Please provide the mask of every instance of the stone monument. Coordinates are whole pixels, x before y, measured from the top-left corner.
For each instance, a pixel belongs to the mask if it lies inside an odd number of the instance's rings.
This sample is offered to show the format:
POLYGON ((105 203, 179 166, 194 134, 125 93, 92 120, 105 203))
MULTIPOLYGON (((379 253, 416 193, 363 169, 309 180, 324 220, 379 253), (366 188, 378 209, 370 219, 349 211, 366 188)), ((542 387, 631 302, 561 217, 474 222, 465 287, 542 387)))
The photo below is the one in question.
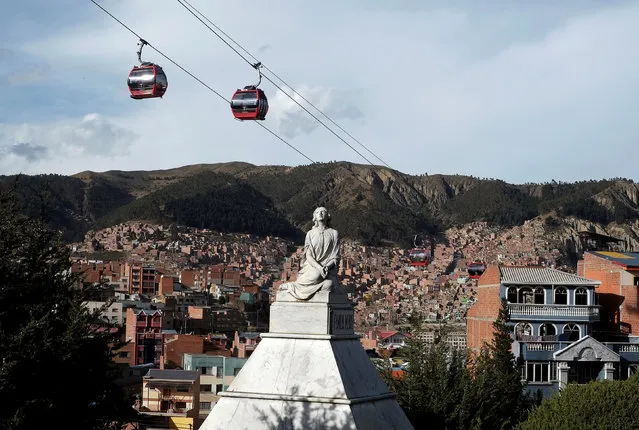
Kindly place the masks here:
POLYGON ((365 352, 354 330, 354 313, 343 288, 338 282, 337 274, 340 257, 340 246, 338 232, 330 227, 330 216, 326 208, 320 207, 313 212, 313 228, 307 232, 297 281, 281 284, 270 310, 270 332, 261 334, 262 340, 227 390, 220 393, 220 399, 201 426, 203 430, 226 429, 307 429, 311 430, 364 429, 368 430, 412 429, 410 422, 365 352))

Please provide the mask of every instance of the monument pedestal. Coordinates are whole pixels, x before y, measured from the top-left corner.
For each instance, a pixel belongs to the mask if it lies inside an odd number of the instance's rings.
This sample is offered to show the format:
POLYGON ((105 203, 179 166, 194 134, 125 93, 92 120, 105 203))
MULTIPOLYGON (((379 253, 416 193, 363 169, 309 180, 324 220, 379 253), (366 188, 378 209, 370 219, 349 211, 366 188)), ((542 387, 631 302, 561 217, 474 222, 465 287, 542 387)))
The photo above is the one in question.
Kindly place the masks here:
POLYGON ((365 352, 353 328, 353 309, 343 293, 317 293, 310 301, 297 301, 285 291, 280 291, 271 307, 270 332, 261 334, 263 339, 226 391, 219 394, 220 398, 200 428, 204 430, 221 429, 311 429, 315 430, 342 429, 412 429, 411 424, 365 352))

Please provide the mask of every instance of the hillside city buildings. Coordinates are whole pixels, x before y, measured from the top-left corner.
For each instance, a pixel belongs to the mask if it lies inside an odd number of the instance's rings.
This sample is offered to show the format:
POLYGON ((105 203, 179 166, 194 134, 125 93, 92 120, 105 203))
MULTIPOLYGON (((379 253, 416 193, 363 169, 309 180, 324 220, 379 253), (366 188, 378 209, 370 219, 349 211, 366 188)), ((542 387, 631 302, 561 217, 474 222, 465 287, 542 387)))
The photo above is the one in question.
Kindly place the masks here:
MULTIPOLYGON (((586 380, 596 373, 597 377, 622 377, 635 368, 633 337, 639 329, 634 316, 634 260, 616 255, 588 253, 579 265, 579 274, 568 274, 563 252, 543 237, 540 223, 530 222, 510 230, 496 230, 481 222, 447 230, 444 237, 431 243, 432 262, 426 267, 409 266, 409 249, 373 247, 343 240, 338 275, 355 310, 355 328, 361 336, 361 344, 373 357, 383 350, 396 358, 395 371, 401 371, 401 352, 409 335, 411 318, 422 321, 421 339, 431 343, 439 339, 453 347, 475 349, 488 340, 501 296, 509 300, 513 322, 513 350, 525 361, 521 376, 547 392, 559 389, 564 382, 586 380), (602 366, 574 365, 568 357, 591 348, 602 366), (471 261, 488 262, 488 267, 479 281, 468 277, 467 267, 471 261)), ((98 311, 105 328, 121 327, 122 339, 128 342, 114 358, 123 368, 122 383, 129 384, 139 393, 136 408, 155 425, 188 425, 196 429, 261 340, 260 333, 268 330, 270 303, 279 284, 295 279, 300 264, 301 248, 284 239, 243 234, 224 234, 202 229, 131 222, 88 233, 83 242, 73 244, 73 270, 83 273, 83 284, 102 284, 102 288, 85 306, 98 311)))

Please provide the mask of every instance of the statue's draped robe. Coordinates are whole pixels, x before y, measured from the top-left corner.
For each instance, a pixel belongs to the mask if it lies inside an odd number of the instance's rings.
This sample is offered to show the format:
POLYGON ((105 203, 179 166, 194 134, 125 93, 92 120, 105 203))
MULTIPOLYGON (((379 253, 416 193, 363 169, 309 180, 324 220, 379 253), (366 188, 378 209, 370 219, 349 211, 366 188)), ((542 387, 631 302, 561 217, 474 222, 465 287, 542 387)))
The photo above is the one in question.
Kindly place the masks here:
POLYGON ((322 230, 316 227, 314 227, 307 232, 304 247, 303 257, 301 263, 301 267, 296 281, 287 284, 287 288, 290 294, 295 298, 299 300, 308 300, 317 292, 321 289, 330 289, 332 285, 337 283, 337 269, 340 257, 339 252, 339 239, 337 230, 330 228, 322 230), (334 265, 329 271, 325 280, 322 276, 321 270, 317 270, 305 257, 309 255, 322 266, 326 266, 333 261, 334 265))

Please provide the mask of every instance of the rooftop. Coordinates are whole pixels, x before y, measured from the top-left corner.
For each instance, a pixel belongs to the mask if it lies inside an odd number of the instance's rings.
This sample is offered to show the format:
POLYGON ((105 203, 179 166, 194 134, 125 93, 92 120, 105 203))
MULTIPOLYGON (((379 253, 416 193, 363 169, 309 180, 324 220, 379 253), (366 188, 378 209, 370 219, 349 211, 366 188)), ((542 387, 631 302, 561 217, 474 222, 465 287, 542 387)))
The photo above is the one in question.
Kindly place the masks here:
POLYGON ((171 369, 150 369, 148 373, 143 378, 147 380, 150 379, 159 380, 182 381, 186 381, 193 382, 198 378, 199 374, 197 371, 175 370, 171 369))
POLYGON ((626 267, 639 267, 639 252, 613 252, 595 251, 591 251, 590 253, 601 258, 605 259, 626 267))
POLYGON ((585 285, 596 286, 602 283, 601 282, 551 268, 538 266, 527 266, 523 267, 515 266, 499 266, 502 284, 518 284, 547 285, 585 285))

